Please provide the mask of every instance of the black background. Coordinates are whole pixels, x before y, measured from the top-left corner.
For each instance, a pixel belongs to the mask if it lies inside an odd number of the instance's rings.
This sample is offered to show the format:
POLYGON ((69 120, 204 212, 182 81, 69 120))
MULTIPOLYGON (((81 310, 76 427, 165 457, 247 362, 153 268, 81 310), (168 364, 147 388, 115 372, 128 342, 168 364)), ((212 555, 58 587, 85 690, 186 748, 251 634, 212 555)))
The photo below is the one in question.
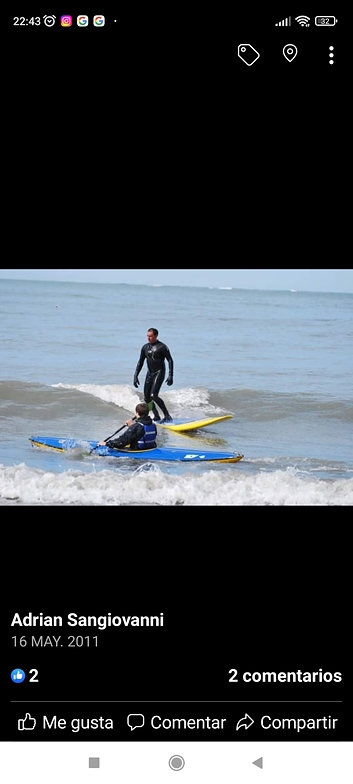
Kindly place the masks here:
MULTIPOLYGON (((350 13, 346 8, 330 7, 331 14, 339 20, 334 27, 322 29, 314 24, 317 8, 306 8, 311 20, 309 28, 301 27, 294 19, 303 10, 281 4, 278 11, 273 5, 270 11, 253 6, 247 10, 235 8, 187 8, 148 3, 135 7, 127 3, 116 6, 116 13, 105 13, 106 24, 98 29, 93 26, 93 14, 89 14, 89 25, 85 28, 77 27, 77 13, 71 9, 73 23, 71 28, 61 28, 60 13, 56 12, 56 24, 49 29, 42 22, 40 26, 13 26, 13 16, 7 18, 12 45, 17 52, 26 50, 29 57, 36 57, 42 52, 48 68, 51 58, 60 57, 65 68, 64 58, 90 60, 98 68, 103 66, 105 78, 113 77, 117 87, 123 81, 151 83, 151 88, 158 83, 170 89, 178 83, 185 92, 221 89, 234 90, 239 81, 250 79, 254 82, 269 78, 291 80, 295 74, 302 81, 314 75, 326 82, 337 79, 339 70, 344 71, 347 55, 343 42, 344 31, 350 20, 350 13), (260 52, 260 58, 254 66, 248 67, 238 58, 238 45, 248 42, 260 52), (289 64, 283 56, 283 46, 292 42, 298 47, 298 56, 289 64), (282 28, 274 25, 287 16, 291 16, 292 27, 282 28), (334 66, 329 65, 329 45, 334 45, 334 66)), ((24 17, 29 18, 31 14, 27 11, 24 17)))
MULTIPOLYGON (((102 566, 87 566, 83 577, 81 559, 72 556, 72 543, 68 548, 68 564, 58 567, 66 586, 61 598, 29 597, 27 602, 12 600, 3 627, 7 666, 3 671, 2 686, 7 695, 2 740, 18 740, 17 722, 28 710, 39 722, 34 733, 21 733, 20 740, 135 740, 158 741, 179 737, 186 740, 351 741, 350 703, 351 675, 348 663, 348 637, 345 620, 347 598, 344 575, 337 583, 336 547, 304 544, 288 550, 295 529, 281 535, 283 542, 276 545, 276 556, 271 556, 271 543, 258 554, 251 552, 250 536, 246 545, 240 535, 230 534, 226 524, 219 527, 211 542, 205 540, 205 532, 194 523, 194 532, 172 527, 163 533, 155 526, 153 541, 137 530, 128 564, 118 555, 133 540, 124 533, 113 532, 105 520, 106 532, 100 532, 100 541, 111 538, 111 558, 102 566), (69 611, 82 615, 164 615, 164 627, 126 628, 67 627, 64 622, 69 611), (262 684, 243 683, 240 675, 245 671, 316 671, 320 669, 343 674, 342 683, 262 684), (339 719, 336 731, 282 731, 261 729, 259 720, 262 715, 283 718, 332 716, 339 719), (225 733, 197 730, 154 731, 147 727, 151 716, 194 718, 211 717, 227 718, 225 733), (11 636, 47 636, 98 636, 98 648, 13 648, 11 636), (101 716, 114 719, 114 731, 95 730, 73 733, 69 730, 41 730, 41 715, 68 719, 101 716), (63 627, 10 627, 14 612, 63 616, 63 627), (18 667, 28 672, 32 667, 39 670, 39 683, 12 684, 9 672, 18 667), (127 725, 128 713, 144 713, 147 726, 131 732, 127 725), (235 731, 236 722, 247 713, 256 722, 249 730, 235 731), (303 700, 343 700, 342 704, 299 704, 303 700), (239 684, 229 682, 229 669, 238 669, 239 684), (85 598, 70 576, 73 571, 80 586, 88 585, 85 598), (225 549, 239 550, 233 561, 225 549), (57 703, 34 704, 33 700, 61 701, 57 703), (193 536, 200 541, 195 553, 193 536), (125 701, 108 705, 105 700, 125 701), (182 537, 184 549, 176 544, 182 537), (11 705, 13 699, 25 702, 11 705)), ((45 583, 54 567, 48 563, 40 569, 40 581, 45 583)), ((274 542, 280 534, 272 531, 274 542)))
POLYGON ((338 47, 349 14, 332 9, 340 22, 331 31, 292 25, 297 41, 287 41, 287 29, 274 27, 275 22, 296 11, 292 9, 267 12, 194 11, 155 5, 133 10, 127 3, 118 13, 119 24, 110 23, 114 16, 107 13, 105 27, 79 29, 74 21, 72 28, 13 27, 11 15, 7 21, 12 53, 6 90, 9 100, 6 114, 12 175, 9 185, 12 231, 20 257, 28 258, 28 248, 35 246, 37 264, 51 260, 53 250, 70 265, 74 258, 86 266, 105 256, 105 265, 150 264, 150 258, 182 266, 216 264, 220 255, 233 265, 256 257, 258 263, 268 266, 267 255, 282 263, 303 263, 303 253, 316 263, 321 242, 325 252, 335 253, 346 219, 337 212, 341 192, 344 137, 347 125, 344 115, 348 90, 347 49, 338 47), (259 61, 249 68, 237 56, 237 47, 245 38, 262 52, 259 61), (285 43, 302 41, 303 56, 288 64, 281 51, 285 43), (335 65, 329 67, 326 49, 336 36, 335 65), (318 45, 326 50, 319 56, 313 55, 318 45), (303 237, 312 230, 312 239, 303 237))

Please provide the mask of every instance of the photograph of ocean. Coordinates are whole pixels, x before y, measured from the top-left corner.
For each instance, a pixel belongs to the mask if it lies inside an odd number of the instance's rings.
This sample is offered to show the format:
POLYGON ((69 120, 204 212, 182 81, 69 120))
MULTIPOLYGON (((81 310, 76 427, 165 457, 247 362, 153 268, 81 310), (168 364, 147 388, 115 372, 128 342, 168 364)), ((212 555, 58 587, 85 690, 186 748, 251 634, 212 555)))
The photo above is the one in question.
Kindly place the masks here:
POLYGON ((297 291, 160 285, 154 278, 150 285, 1 279, 0 284, 1 343, 0 350, 0 505, 131 506, 135 505, 248 506, 353 506, 353 294, 297 291), (158 446, 181 447, 193 451, 213 449, 240 452, 244 457, 239 463, 193 463, 153 461, 145 459, 99 457, 85 448, 85 441, 105 439, 134 414, 136 404, 142 401, 146 364, 141 371, 138 390, 133 387, 134 371, 149 327, 159 329, 159 339, 169 346, 174 362, 174 385, 163 383, 160 394, 172 416, 196 419, 232 414, 232 418, 189 434, 158 429, 158 446), (35 448, 29 439, 33 434, 82 440, 82 447, 66 452, 35 448))

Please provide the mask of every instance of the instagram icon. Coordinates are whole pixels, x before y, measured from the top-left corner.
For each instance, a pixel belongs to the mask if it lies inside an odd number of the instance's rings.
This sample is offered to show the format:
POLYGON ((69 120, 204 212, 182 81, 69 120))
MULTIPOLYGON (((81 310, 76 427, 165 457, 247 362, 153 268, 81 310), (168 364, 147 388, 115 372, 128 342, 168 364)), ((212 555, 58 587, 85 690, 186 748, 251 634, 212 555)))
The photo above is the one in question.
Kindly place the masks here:
POLYGON ((72 26, 72 16, 66 15, 62 16, 61 15, 61 20, 60 20, 62 28, 63 27, 68 27, 72 26))

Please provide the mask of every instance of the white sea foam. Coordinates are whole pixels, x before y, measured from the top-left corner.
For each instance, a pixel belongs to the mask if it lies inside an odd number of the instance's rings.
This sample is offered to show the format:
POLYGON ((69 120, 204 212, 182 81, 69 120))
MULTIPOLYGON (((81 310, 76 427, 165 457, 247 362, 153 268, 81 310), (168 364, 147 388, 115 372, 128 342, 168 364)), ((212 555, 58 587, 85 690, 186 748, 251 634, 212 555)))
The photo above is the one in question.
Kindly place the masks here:
POLYGON ((54 387, 77 390, 93 396, 103 401, 115 404, 115 405, 128 411, 134 411, 137 404, 141 401, 141 397, 135 391, 134 387, 127 385, 106 385, 84 384, 65 384, 60 383, 51 385, 54 387))
POLYGON ((210 403, 210 394, 208 390, 202 387, 196 388, 189 388, 191 387, 177 390, 173 393, 169 393, 172 405, 174 406, 173 412, 174 416, 185 416, 186 411, 192 412, 197 410, 197 416, 224 413, 224 410, 218 407, 214 406, 210 403))
POLYGON ((147 504, 163 505, 218 506, 262 506, 266 505, 285 506, 298 506, 353 505, 353 479, 332 481, 315 480, 298 476, 295 469, 270 473, 264 472, 255 476, 239 471, 237 466, 218 471, 211 469, 198 474, 192 473, 182 476, 166 475, 157 464, 151 469, 141 466, 131 474, 126 475, 107 469, 96 471, 94 462, 91 473, 72 470, 57 474, 37 469, 30 469, 24 464, 8 467, 0 466, 0 500, 2 504, 18 503, 32 505, 98 505, 147 504))
MULTIPOLYGON (((210 394, 205 388, 184 388, 171 391, 162 390, 161 395, 171 413, 176 417, 186 416, 186 411, 192 412, 197 410, 197 416, 205 416, 214 415, 225 413, 223 409, 212 405, 209 401, 210 394)), ((51 385, 57 388, 74 389, 93 396, 103 401, 111 403, 129 412, 134 411, 136 406, 143 398, 143 393, 137 394, 132 386, 124 385, 65 384, 59 383, 51 385)))

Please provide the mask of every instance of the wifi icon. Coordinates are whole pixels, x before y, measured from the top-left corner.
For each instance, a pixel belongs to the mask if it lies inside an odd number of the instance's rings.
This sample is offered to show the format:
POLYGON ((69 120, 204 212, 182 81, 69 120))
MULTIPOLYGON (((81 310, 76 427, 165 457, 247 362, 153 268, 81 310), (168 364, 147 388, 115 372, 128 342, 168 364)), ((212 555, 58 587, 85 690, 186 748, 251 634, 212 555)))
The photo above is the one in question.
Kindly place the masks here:
POLYGON ((310 23, 310 18, 307 16, 303 15, 295 18, 295 22, 296 20, 300 25, 304 27, 304 26, 309 27, 310 23))

